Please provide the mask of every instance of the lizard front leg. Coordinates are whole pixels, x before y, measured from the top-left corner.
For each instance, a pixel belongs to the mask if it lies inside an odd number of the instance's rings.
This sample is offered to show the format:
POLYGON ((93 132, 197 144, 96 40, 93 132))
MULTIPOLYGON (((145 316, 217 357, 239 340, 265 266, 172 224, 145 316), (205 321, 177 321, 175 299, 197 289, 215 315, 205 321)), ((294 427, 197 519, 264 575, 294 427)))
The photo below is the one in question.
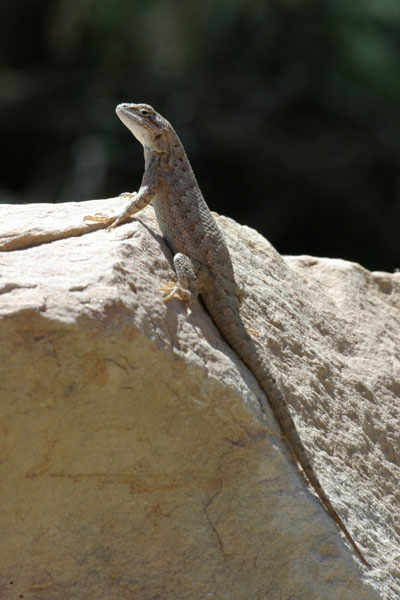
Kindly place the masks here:
POLYGON ((151 200, 154 194, 150 192, 147 187, 142 187, 138 193, 125 193, 121 194, 121 197, 129 197, 130 200, 122 212, 117 217, 113 216, 108 216, 101 213, 97 213, 92 216, 85 216, 83 221, 92 221, 110 225, 107 228, 109 231, 121 223, 129 220, 131 216, 143 209, 151 200))
POLYGON ((139 192, 127 193, 121 194, 121 197, 128 197, 130 200, 125 208, 117 217, 109 216, 98 213, 93 216, 88 216, 84 217, 84 221, 88 220, 108 224, 108 230, 112 229, 121 223, 127 221, 135 214, 144 208, 152 200, 156 193, 157 187, 157 167, 160 155, 156 154, 150 156, 143 178, 139 192))

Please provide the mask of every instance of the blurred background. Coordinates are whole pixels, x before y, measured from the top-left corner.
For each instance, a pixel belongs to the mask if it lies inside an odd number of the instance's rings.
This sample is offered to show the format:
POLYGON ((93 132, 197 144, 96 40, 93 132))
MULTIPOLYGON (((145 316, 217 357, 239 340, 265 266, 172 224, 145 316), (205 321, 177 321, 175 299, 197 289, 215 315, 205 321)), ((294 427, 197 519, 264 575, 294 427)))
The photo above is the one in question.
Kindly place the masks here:
POLYGON ((139 188, 143 170, 142 148, 114 114, 115 105, 124 101, 150 103, 173 123, 187 151, 209 207, 261 231, 281 253, 337 257, 359 262, 368 269, 392 271, 400 266, 400 0, 92 0, 0 0, 0 128, 2 144, 0 167, 0 203, 62 202, 111 197, 139 188))

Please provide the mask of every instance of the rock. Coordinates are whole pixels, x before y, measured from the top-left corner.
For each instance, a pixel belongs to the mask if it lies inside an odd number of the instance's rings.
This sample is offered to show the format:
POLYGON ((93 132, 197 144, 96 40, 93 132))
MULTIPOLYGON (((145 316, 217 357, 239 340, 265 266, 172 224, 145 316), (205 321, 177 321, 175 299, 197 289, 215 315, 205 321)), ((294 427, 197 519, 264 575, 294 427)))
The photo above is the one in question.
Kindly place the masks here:
POLYGON ((218 218, 232 252, 237 279, 247 292, 242 313, 248 327, 259 332, 253 339, 264 349, 266 361, 286 395, 294 418, 327 494, 374 568, 365 569, 307 485, 294 462, 270 410, 264 415, 258 407, 262 392, 254 378, 222 338, 200 302, 187 318, 183 305, 175 300, 164 305, 159 292, 162 280, 172 279, 171 255, 160 235, 151 206, 132 221, 108 233, 96 224, 83 224, 83 215, 121 209, 124 199, 53 205, 4 206, 0 237, 0 363, 1 367, 0 440, 0 598, 107 600, 133 598, 140 600, 261 599, 342 600, 399 598, 400 336, 400 274, 372 273, 351 262, 307 257, 281 257, 261 235, 226 218, 218 218))

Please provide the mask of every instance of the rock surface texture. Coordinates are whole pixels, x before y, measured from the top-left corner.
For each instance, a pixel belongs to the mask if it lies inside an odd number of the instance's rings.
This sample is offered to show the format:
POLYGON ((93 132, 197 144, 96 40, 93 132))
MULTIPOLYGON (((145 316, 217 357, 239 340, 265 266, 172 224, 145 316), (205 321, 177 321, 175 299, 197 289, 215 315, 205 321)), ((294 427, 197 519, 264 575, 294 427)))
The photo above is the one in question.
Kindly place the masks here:
POLYGON ((398 599, 400 591, 400 273, 370 273, 359 265, 340 260, 280 256, 261 235, 228 219, 218 217, 231 251, 237 279, 247 292, 242 313, 246 326, 258 332, 254 339, 264 350, 265 360, 287 396, 293 417, 326 492, 371 564, 371 570, 363 568, 335 525, 309 489, 286 447, 279 428, 270 411, 262 415, 258 401, 262 393, 256 381, 221 336, 199 302, 188 317, 180 302, 163 303, 159 291, 162 280, 172 280, 171 255, 160 235, 151 206, 112 232, 82 222, 84 215, 121 209, 124 199, 55 205, 2 206, 0 232, 0 477, 0 599, 91 600, 341 600, 398 599))

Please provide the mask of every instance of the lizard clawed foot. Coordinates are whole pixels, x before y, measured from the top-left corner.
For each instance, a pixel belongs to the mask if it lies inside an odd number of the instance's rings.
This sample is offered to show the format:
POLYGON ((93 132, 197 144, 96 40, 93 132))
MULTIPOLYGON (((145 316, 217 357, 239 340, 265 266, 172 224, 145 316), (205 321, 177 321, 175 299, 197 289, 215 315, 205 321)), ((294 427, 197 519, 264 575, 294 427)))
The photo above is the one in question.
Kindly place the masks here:
POLYGON ((190 302, 193 298, 193 294, 188 290, 181 287, 176 283, 172 282, 162 281, 163 288, 160 288, 160 293, 165 294, 163 300, 164 303, 169 301, 174 298, 178 299, 184 302, 190 302))
POLYGON ((102 223, 112 222, 112 221, 116 218, 112 216, 108 216, 102 213, 98 212, 94 214, 96 215, 89 215, 85 216, 83 220, 86 221, 92 221, 102 223))
POLYGON ((83 217, 83 221, 93 221, 96 223, 103 223, 103 225, 108 225, 107 230, 108 231, 118 225, 119 220, 114 217, 116 216, 109 216, 105 215, 102 213, 97 213, 94 215, 86 215, 86 217, 83 217))
POLYGON ((93 216, 85 216, 83 221, 92 221, 104 224, 108 224, 107 231, 109 231, 117 226, 120 222, 125 221, 127 217, 124 213, 116 217, 114 216, 108 216, 102 213, 97 213, 93 216))
POLYGON ((163 288, 160 288, 160 293, 164 294, 163 302, 166 303, 173 299, 177 299, 185 303, 187 303, 186 308, 186 313, 188 317, 191 312, 190 306, 194 299, 194 295, 188 290, 179 286, 177 283, 172 282, 162 281, 163 288))
MULTIPOLYGON (((124 221, 128 220, 130 217, 129 211, 130 203, 127 208, 122 213, 117 216, 109 216, 99 212, 94 215, 89 215, 84 217, 84 221, 92 221, 108 225, 107 232, 114 228, 119 224, 124 221)), ((136 191, 132 193, 127 192, 122 193, 118 196, 121 197, 128 198, 132 201, 137 195, 136 191)))
POLYGON ((107 231, 108 231, 115 227, 117 223, 117 220, 115 216, 108 216, 102 213, 95 213, 95 215, 89 215, 84 217, 84 222, 87 221, 92 221, 104 224, 109 224, 108 228, 107 226, 107 231))

